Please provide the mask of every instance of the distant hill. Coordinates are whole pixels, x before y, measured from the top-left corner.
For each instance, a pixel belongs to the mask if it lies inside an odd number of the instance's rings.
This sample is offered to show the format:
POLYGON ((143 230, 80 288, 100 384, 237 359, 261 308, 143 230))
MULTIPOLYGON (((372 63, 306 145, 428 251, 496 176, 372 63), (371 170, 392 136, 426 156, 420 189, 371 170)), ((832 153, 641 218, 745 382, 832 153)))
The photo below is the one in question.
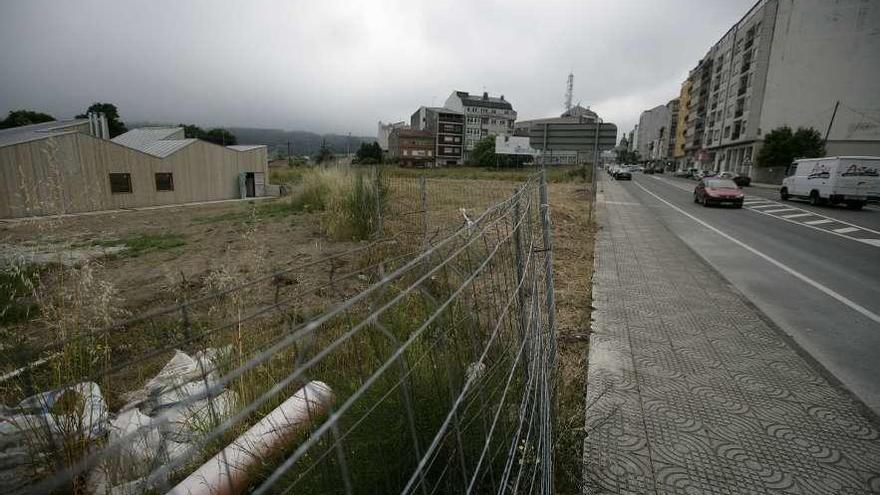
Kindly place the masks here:
POLYGON ((356 152, 362 142, 370 143, 375 141, 375 137, 352 136, 333 134, 327 134, 323 135, 305 131, 289 131, 277 129, 243 128, 233 127, 227 129, 233 133, 240 144, 266 144, 269 148, 269 155, 272 156, 276 152, 286 156, 288 140, 290 143, 292 155, 312 155, 318 152, 323 138, 325 140, 334 153, 343 154, 348 150, 352 153, 356 152))
MULTIPOLYGON (((292 155, 314 155, 319 149, 324 138, 334 153, 343 154, 350 148, 351 153, 356 152, 362 142, 370 143, 375 141, 376 137, 354 136, 331 134, 321 134, 305 131, 290 131, 279 129, 232 127, 226 129, 235 135, 239 144, 263 144, 268 146, 269 156, 272 157, 276 152, 286 156, 287 150, 287 142, 290 141, 292 155)), ((144 122, 131 122, 127 124, 129 128, 168 125, 160 123, 144 122)), ((201 126, 206 130, 213 126, 201 126)))

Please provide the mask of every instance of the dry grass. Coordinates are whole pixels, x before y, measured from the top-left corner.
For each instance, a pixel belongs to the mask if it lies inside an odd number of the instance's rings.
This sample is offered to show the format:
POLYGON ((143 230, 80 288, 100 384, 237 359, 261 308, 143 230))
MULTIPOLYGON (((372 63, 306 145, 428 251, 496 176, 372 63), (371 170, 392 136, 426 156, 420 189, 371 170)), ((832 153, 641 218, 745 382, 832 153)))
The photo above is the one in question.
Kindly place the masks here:
POLYGON ((581 183, 565 183, 550 185, 551 213, 554 230, 553 246, 557 323, 558 352, 557 357, 557 414, 556 437, 557 493, 562 495, 581 493, 582 461, 582 450, 584 434, 585 395, 587 376, 588 337, 591 306, 590 294, 593 260, 594 227, 588 220, 590 203, 588 185, 581 183))
MULTIPOLYGON (((38 319, 15 327, 25 332, 42 325, 60 339, 99 326, 137 308, 140 313, 146 300, 154 305, 178 302, 235 286, 290 263, 322 258, 330 245, 344 251, 356 246, 350 240, 367 238, 377 230, 369 208, 376 200, 368 177, 350 169, 325 168, 297 170, 291 197, 271 202, 237 205, 210 210, 221 217, 206 222, 204 210, 184 212, 186 245, 171 249, 144 250, 141 256, 109 259, 77 267, 60 267, 48 273, 38 273, 30 288, 38 319), (138 284, 123 292, 117 284, 130 278, 134 266, 142 266, 160 279, 155 285, 138 284), (195 269, 178 266, 192 251, 200 251, 209 261, 195 269), (133 306, 125 298, 134 291, 141 303, 133 306)), ((179 315, 124 327, 111 338, 87 339, 62 347, 62 356, 40 370, 28 388, 0 388, 0 397, 7 399, 86 376, 96 375, 112 411, 123 405, 126 395, 154 374, 172 353, 169 343, 191 353, 209 347, 230 349, 225 366, 232 369, 281 336, 289 327, 360 291, 378 275, 374 265, 434 239, 480 214, 486 206, 510 196, 524 172, 476 178, 466 170, 454 174, 428 175, 428 218, 422 216, 418 182, 390 173, 381 193, 387 218, 384 224, 385 235, 400 234, 415 241, 395 247, 383 247, 307 270, 291 272, 289 279, 267 283, 192 307, 189 327, 181 324, 179 315), (240 320, 244 313, 279 298, 279 292, 291 302, 285 309, 200 338, 197 334, 220 322, 240 320), (101 377, 101 371, 111 365, 169 346, 150 359, 101 377), (327 285, 327 281, 344 273, 357 273, 361 276, 327 285)), ((588 200, 583 183, 553 183, 550 188, 553 222, 559 344, 557 450, 559 493, 573 493, 580 476, 587 330, 589 319, 589 285, 592 262, 592 234, 586 222, 588 200)), ((231 384, 239 408, 292 372, 298 354, 294 347, 247 373, 231 384)), ((144 229, 107 232, 99 217, 71 220, 77 242, 100 242, 104 239, 127 239, 144 229), (80 230, 90 223, 99 228, 80 230)), ((337 358, 322 365, 339 370, 360 359, 382 359, 364 350, 376 345, 373 341, 343 348, 337 358)), ((149 233, 167 232, 168 225, 180 225, 165 211, 113 217, 114 224, 129 219, 152 224, 149 233)), ((421 313, 401 305, 400 321, 385 323, 404 332, 421 313)), ((62 236, 71 225, 53 224, 30 233, 62 236)), ((341 332, 351 321, 341 320, 332 324, 322 340, 341 332)), ((82 454, 77 438, 73 438, 65 463, 82 454)), ((270 401, 248 419, 257 419, 277 404, 270 401)), ((220 440, 226 441, 246 427, 247 420, 220 440)), ((39 355, 29 351, 15 364, 20 365, 39 355)), ((373 432, 377 442, 387 436, 380 427, 373 432)), ((285 397, 296 387, 294 383, 277 397, 285 397)), ((356 387, 360 374, 350 383, 342 386, 356 387)), ((577 177, 566 170, 560 176, 577 177)), ((218 445, 215 441, 204 454, 218 445)))

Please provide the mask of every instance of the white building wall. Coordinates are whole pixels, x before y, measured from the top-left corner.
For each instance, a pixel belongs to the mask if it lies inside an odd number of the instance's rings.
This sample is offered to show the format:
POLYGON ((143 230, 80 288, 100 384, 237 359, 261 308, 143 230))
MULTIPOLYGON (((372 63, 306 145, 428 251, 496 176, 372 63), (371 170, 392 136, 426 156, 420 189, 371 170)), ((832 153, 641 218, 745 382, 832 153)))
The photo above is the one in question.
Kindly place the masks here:
POLYGON ((835 101, 841 101, 829 138, 828 151, 830 155, 843 154, 880 155, 880 47, 880 2, 859 0, 779 0, 766 86, 760 120, 760 132, 764 134, 779 126, 810 126, 824 133, 830 121, 835 101))
POLYGON ((653 159, 658 158, 660 129, 666 126, 670 117, 668 108, 664 105, 659 106, 643 112, 640 117, 638 128, 638 149, 639 154, 642 159, 653 159), (651 145, 653 142, 653 152, 651 145))

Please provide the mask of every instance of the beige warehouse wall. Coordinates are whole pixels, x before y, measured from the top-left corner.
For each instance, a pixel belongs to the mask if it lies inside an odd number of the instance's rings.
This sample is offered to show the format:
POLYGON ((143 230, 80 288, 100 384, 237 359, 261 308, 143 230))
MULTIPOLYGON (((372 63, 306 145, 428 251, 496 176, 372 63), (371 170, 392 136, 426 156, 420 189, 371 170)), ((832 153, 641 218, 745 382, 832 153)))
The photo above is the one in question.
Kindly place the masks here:
POLYGON ((241 152, 202 141, 197 141, 163 159, 81 133, 71 133, 47 139, 0 148, 0 192, 0 218, 67 213, 229 199, 239 198, 238 175, 242 172, 262 172, 268 177, 267 152, 265 147, 241 152), (132 193, 111 194, 109 173, 131 173, 132 193), (160 172, 173 173, 174 191, 155 191, 155 174, 160 172))

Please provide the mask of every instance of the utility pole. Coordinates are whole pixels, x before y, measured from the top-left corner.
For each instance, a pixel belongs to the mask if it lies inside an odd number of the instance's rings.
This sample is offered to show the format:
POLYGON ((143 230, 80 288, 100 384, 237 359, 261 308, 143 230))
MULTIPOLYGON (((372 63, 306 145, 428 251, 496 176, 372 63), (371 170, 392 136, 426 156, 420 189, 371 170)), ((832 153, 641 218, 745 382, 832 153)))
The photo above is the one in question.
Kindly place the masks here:
POLYGON ((839 107, 840 102, 838 99, 835 104, 833 112, 823 140, 823 148, 827 143, 827 141, 837 112, 839 107))
POLYGON ((291 144, 289 140, 287 142, 287 156, 289 160, 291 157, 291 144))

